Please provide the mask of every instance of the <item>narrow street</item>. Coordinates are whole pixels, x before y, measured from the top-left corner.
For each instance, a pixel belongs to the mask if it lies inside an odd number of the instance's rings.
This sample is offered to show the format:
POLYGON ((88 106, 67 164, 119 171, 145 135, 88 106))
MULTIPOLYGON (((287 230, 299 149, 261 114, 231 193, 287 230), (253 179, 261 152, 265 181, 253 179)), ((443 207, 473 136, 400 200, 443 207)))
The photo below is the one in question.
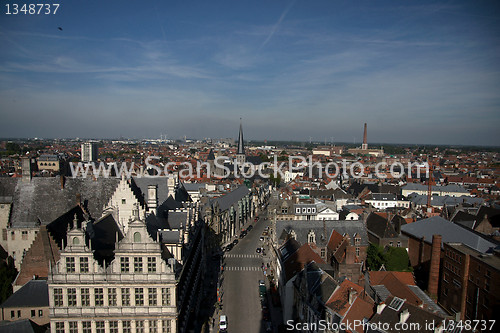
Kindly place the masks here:
MULTIPOLYGON (((224 267, 221 279, 222 310, 218 314, 227 316, 228 332, 259 333, 269 331, 276 332, 281 319, 279 313, 272 308, 271 297, 269 293, 269 280, 264 274, 263 267, 267 267, 269 260, 269 250, 263 241, 259 240, 260 236, 270 224, 265 210, 258 222, 252 222, 253 228, 244 238, 240 239, 233 249, 228 252, 224 252, 223 263, 224 267), (263 302, 259 294, 259 280, 263 280, 267 290, 267 296, 263 302), (257 247, 265 247, 266 256, 256 252, 257 247), (268 308, 263 312, 262 303, 268 308)), ((214 327, 213 333, 217 331, 219 327, 214 327)))

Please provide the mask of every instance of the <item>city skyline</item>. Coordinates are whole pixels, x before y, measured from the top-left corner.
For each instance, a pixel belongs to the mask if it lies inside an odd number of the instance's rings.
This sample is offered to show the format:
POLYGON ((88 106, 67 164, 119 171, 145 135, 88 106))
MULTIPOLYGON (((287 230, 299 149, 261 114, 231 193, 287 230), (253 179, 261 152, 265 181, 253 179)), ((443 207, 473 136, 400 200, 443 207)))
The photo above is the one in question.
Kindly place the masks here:
POLYGON ((237 137, 238 118, 242 117, 246 140, 266 140, 316 141, 362 143, 362 124, 368 122, 368 142, 497 146, 500 138, 497 127, 500 122, 498 91, 500 87, 498 52, 500 29, 498 4, 458 2, 443 4, 437 2, 413 3, 403 6, 396 2, 358 3, 289 1, 236 3, 226 1, 181 3, 152 1, 147 3, 109 1, 105 3, 87 1, 62 3, 56 15, 6 15, 4 7, 0 24, 0 41, 7 46, 0 54, 0 100, 2 137, 156 138, 165 133, 171 138, 237 137))

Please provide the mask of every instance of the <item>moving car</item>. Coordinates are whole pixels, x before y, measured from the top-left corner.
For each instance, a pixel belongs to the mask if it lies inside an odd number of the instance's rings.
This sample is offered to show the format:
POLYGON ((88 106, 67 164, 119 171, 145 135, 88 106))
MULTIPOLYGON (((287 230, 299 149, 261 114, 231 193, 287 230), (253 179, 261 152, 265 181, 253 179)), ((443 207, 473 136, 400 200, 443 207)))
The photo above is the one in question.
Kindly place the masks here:
POLYGON ((261 248, 260 247, 256 249, 256 253, 261 253, 261 248))
POLYGON ((265 284, 264 280, 259 280, 259 286, 265 286, 265 284))

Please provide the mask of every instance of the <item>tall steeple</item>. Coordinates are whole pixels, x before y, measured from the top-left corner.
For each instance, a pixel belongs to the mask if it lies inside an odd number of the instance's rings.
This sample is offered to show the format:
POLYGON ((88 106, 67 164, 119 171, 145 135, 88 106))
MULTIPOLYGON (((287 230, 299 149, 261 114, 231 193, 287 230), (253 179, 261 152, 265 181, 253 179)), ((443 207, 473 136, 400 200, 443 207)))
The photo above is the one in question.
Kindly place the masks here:
POLYGON ((238 147, 237 154, 245 154, 244 145, 243 134, 242 125, 242 121, 240 117, 240 125, 239 132, 238 143, 238 147))
POLYGON ((246 159, 244 145, 243 133, 242 126, 242 122, 240 117, 240 124, 238 140, 238 147, 236 155, 236 160, 239 165, 241 165, 245 163, 246 159))

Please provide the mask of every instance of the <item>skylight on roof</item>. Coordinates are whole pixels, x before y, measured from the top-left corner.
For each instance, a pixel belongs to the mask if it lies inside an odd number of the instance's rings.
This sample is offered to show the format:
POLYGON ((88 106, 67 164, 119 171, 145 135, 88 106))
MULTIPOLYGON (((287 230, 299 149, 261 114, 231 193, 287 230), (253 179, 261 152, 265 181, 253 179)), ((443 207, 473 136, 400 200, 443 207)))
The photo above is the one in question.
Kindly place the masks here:
POLYGON ((394 309, 392 310, 398 311, 400 310, 405 301, 406 300, 396 297, 395 296, 389 305, 389 308, 394 309))

